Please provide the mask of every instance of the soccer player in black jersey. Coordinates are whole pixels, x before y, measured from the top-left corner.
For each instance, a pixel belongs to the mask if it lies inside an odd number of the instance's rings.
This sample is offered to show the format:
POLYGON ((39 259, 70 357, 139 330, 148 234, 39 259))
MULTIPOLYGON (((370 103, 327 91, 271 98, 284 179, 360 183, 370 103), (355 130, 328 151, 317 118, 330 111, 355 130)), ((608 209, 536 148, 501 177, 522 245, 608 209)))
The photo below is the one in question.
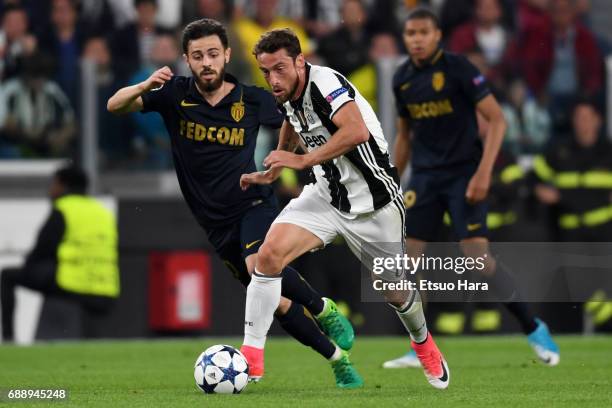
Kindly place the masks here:
MULTIPOLYGON (((271 94, 260 88, 244 85, 224 71, 231 54, 225 28, 215 20, 203 19, 188 24, 183 32, 182 43, 184 59, 192 71, 193 77, 175 76, 167 66, 157 70, 144 82, 120 89, 108 102, 108 110, 114 113, 125 113, 139 111, 160 113, 170 136, 175 169, 183 196, 196 219, 206 232, 218 255, 245 287, 249 284, 259 248, 272 222, 278 213, 276 200, 270 186, 258 186, 243 192, 239 185, 241 174, 255 171, 254 150, 260 125, 279 128, 283 119, 271 94)), ((332 300, 323 298, 304 281, 297 271, 288 266, 283 269, 282 301, 275 313, 282 327, 297 340, 309 346, 331 361, 336 375, 344 368, 359 377, 341 349, 348 351, 352 346, 354 335, 350 322, 338 312, 332 300)), ((263 375, 263 364, 249 367, 249 378, 257 382, 263 375)), ((337 378, 337 384, 342 388, 343 382, 337 378)))
MULTIPOLYGON (((416 9, 407 19, 404 26, 403 37, 410 59, 399 67, 393 79, 393 87, 398 113, 398 132, 395 144, 395 165, 401 175, 411 160, 412 175, 405 193, 407 250, 411 257, 418 257, 424 252, 427 241, 433 240, 446 210, 450 214, 452 226, 465 255, 474 258, 485 255, 485 274, 490 277, 492 286, 507 308, 518 320, 532 347, 540 359, 547 364, 554 365, 559 362, 559 351, 544 323, 532 315, 526 304, 522 302, 506 268, 489 253, 486 222, 487 208, 485 200, 489 189, 492 170, 504 136, 506 126, 502 111, 491 91, 486 79, 465 57, 444 51, 440 46, 441 33, 436 15, 426 9, 416 9), (488 128, 483 147, 478 135, 477 111, 488 121, 488 128)), ((384 364, 387 368, 405 367, 419 364, 412 352, 384 364)))

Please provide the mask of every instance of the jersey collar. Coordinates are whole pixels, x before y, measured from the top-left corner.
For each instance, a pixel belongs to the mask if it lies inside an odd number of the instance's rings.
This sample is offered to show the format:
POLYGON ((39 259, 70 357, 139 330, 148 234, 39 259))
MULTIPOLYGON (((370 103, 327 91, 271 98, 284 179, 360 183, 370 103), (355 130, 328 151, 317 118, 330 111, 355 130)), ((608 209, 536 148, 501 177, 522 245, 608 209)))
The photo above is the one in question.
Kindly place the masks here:
MULTIPOLYGON (((214 106, 216 107, 221 106, 238 101, 239 99, 241 102, 243 95, 243 89, 242 84, 238 81, 236 77, 226 72, 224 78, 225 81, 235 84, 235 87, 220 101, 214 106)), ((195 79, 191 76, 187 96, 191 99, 205 104, 210 105, 200 93, 197 89, 195 79)))
POLYGON ((420 70, 426 69, 435 65, 440 62, 444 54, 444 52, 443 48, 439 47, 435 53, 427 60, 426 60, 424 64, 417 66, 411 59, 411 64, 415 69, 420 70))
POLYGON ((292 107, 296 108, 302 105, 303 100, 309 81, 311 67, 310 63, 306 62, 305 65, 305 74, 304 85, 300 95, 299 98, 294 101, 289 101, 292 107))

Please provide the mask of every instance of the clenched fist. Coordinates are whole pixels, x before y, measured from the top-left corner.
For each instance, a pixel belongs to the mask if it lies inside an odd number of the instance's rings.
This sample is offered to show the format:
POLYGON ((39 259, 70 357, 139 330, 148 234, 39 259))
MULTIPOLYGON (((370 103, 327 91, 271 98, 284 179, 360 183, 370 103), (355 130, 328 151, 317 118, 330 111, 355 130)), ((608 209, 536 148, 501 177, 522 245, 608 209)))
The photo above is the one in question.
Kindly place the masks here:
POLYGON ((172 70, 168 66, 164 66, 153 73, 144 83, 146 91, 148 91, 160 88, 168 81, 172 78, 173 74, 172 70))

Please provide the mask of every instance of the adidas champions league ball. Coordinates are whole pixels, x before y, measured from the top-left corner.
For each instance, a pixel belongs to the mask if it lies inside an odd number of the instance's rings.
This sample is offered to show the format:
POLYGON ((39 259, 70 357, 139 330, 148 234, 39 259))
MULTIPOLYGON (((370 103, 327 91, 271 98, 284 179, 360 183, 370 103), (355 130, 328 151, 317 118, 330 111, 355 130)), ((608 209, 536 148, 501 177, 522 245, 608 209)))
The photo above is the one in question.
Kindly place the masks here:
POLYGON ((204 393, 235 394, 240 393, 246 386, 248 382, 248 363, 242 353, 233 347, 228 345, 214 345, 205 350, 196 360, 194 370, 194 375, 196 384, 204 393))

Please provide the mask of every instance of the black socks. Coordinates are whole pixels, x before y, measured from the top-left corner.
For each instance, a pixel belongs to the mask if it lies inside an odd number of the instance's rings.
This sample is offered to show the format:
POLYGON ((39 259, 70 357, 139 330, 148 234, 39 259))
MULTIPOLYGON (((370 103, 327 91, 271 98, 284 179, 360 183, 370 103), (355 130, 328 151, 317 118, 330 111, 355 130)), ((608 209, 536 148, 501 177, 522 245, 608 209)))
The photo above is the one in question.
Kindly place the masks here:
POLYGON ((291 300, 304 306, 311 314, 316 315, 320 314, 323 310, 324 306, 324 302, 320 294, 313 289, 301 276, 298 271, 289 266, 286 266, 281 273, 282 277, 282 290, 281 295, 291 300))
POLYGON ((307 312, 302 305, 293 302, 286 315, 276 317, 284 330, 301 343, 312 348, 328 360, 335 354, 336 347, 319 328, 313 319, 307 315, 307 312))

